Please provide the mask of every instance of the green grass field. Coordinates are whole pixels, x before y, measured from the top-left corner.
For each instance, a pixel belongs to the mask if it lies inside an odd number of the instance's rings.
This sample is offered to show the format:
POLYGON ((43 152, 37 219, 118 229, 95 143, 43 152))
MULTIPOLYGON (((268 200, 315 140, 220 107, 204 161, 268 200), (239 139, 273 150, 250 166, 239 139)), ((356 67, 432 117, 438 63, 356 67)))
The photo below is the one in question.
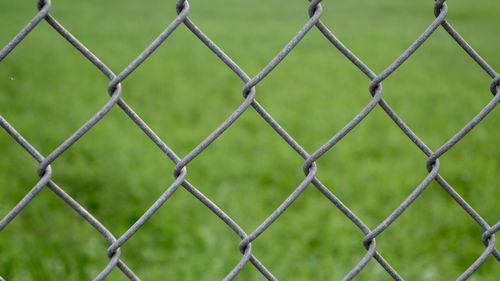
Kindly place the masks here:
MULTIPOLYGON (((0 65, 0 113, 46 156, 107 102, 107 79, 43 21, 0 65)), ((158 51, 123 83, 123 97, 169 146, 182 156, 189 152, 241 103, 242 82, 185 27, 181 26, 158 51)), ((53 164, 53 179, 119 237, 173 181, 171 162, 117 107, 53 164)), ((249 109, 230 129, 189 165, 188 179, 250 233, 301 183, 303 160, 269 127, 253 109, 249 109)), ((257 99, 297 141, 311 153, 338 131, 370 100, 368 79, 337 51, 317 30, 313 29, 282 64, 257 86, 257 99)), ((440 28, 384 85, 384 98, 431 149, 436 149, 462 127, 493 97, 489 91, 490 77, 440 28)), ((356 129, 318 161, 319 178, 370 227, 375 227, 408 195, 427 174, 425 156, 397 127, 380 108, 376 108, 356 129)), ((144 280, 221 280, 241 258, 238 238, 228 227, 186 191, 181 188, 122 249, 122 258, 144 280)), ((7 281, 44 280, 91 280, 107 263, 107 241, 47 188, 0 234, 0 273, 7 281)), ((253 244, 253 253, 281 280, 339 280, 365 255, 361 232, 312 186, 253 244)), ((378 249, 406 280, 454 280, 485 250, 481 240, 482 230, 437 183, 432 183, 422 196, 376 241, 378 249)), ((259 72, 307 21, 307 1, 191 0, 190 18, 251 76, 259 72)), ((117 74, 127 65, 175 18, 175 1, 53 0, 52 14, 117 74)), ((377 74, 394 61, 433 20, 433 1, 347 0, 325 1, 323 19, 333 32, 377 74)), ((492 225, 499 219, 500 111, 495 110, 474 130, 441 159, 441 174, 492 225)), ((476 0, 449 0, 449 21, 494 68, 500 71, 500 1, 476 0)), ((37 163, 4 132, 0 131, 0 217, 4 216, 37 182, 37 163)), ((2 48, 36 13, 35 1, 0 1, 0 44, 2 48)), ((470 280, 499 280, 500 264, 491 257, 470 280)), ((389 276, 372 260, 356 280, 389 280, 389 276)), ((257 270, 248 265, 236 280, 264 280, 257 270)), ((117 269, 106 280, 126 280, 117 269)))

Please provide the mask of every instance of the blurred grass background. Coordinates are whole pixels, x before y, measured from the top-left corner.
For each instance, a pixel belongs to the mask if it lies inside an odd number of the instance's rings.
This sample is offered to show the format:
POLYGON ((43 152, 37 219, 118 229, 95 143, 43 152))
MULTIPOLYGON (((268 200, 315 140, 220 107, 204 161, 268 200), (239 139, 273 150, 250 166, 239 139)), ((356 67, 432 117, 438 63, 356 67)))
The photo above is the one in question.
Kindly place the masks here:
MULTIPOLYGON (((106 102, 107 79, 49 26, 43 22, 0 65, 0 113, 46 156, 106 102)), ((157 52, 123 83, 123 97, 181 157, 190 151, 241 103, 242 82, 182 25, 157 52)), ((172 182, 172 164, 118 107, 53 164, 53 179, 119 237, 172 182)), ((250 108, 229 130, 189 165, 188 179, 239 223, 248 232, 258 226, 293 190, 303 178, 301 158, 250 108)), ((370 99, 367 79, 314 28, 282 64, 257 87, 257 100, 309 151, 315 150, 348 122, 370 99)), ((489 78, 441 28, 384 85, 384 97, 404 120, 431 148, 436 149, 465 124, 490 100, 489 78)), ((356 129, 318 161, 320 179, 371 227, 375 227, 405 198, 426 175, 424 156, 378 107, 356 129)), ((144 280, 221 280, 240 259, 237 236, 185 190, 180 189, 122 249, 122 258, 144 280)), ((44 190, 0 235, 0 275, 9 280, 90 280, 107 264, 106 243, 86 222, 48 190, 44 190)), ((253 244, 254 254, 281 280, 339 280, 366 254, 361 242, 363 234, 312 186, 253 244)), ((436 184, 432 184, 410 209, 376 240, 378 249, 407 280, 454 280, 485 250, 481 241, 482 229, 436 184)), ((284 46, 308 19, 306 1, 191 0, 191 19, 250 75, 255 75, 284 46)), ((53 0, 52 14, 117 74, 175 18, 175 1, 53 0)), ((406 49, 433 19, 433 1, 341 0, 324 2, 324 22, 362 60, 378 74, 406 49)), ((498 125, 500 114, 498 109, 441 159, 441 173, 490 224, 499 220, 499 209, 500 131, 498 125)), ((494 68, 499 69, 500 1, 449 1, 449 21, 494 68)), ((0 216, 4 216, 37 182, 37 163, 3 131, 0 135, 0 216)), ((35 14, 35 1, 1 1, 0 6, 0 43, 3 47, 35 14)), ((470 280, 499 280, 500 265, 491 257, 470 280)), ((389 280, 389 276, 372 260, 356 280, 389 280)), ((247 266, 237 280, 264 280, 252 266, 247 266)), ((126 280, 116 269, 107 280, 126 280)))

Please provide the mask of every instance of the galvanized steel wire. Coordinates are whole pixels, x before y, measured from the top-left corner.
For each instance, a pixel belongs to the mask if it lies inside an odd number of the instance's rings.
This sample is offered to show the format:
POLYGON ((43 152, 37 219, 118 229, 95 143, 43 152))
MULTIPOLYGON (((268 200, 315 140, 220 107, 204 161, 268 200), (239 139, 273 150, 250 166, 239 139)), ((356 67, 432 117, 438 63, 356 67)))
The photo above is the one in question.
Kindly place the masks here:
POLYGON ((375 259, 393 280, 404 280, 403 276, 377 251, 376 238, 393 224, 427 188, 431 182, 436 182, 464 209, 483 231, 482 241, 485 246, 483 253, 455 280, 467 280, 491 255, 500 262, 500 253, 495 245, 495 234, 500 228, 500 221, 491 225, 474 210, 439 173, 440 165, 439 158, 448 152, 491 112, 500 101, 500 76, 461 36, 446 19, 449 10, 444 0, 435 0, 434 9, 435 18, 421 35, 393 62, 379 74, 375 73, 344 45, 321 20, 323 10, 320 0, 310 0, 308 7, 309 19, 281 51, 255 76, 251 77, 240 67, 188 17, 191 8, 187 0, 176 0, 177 16, 153 42, 123 70, 117 74, 108 67, 50 14, 52 4, 50 0, 38 0, 38 14, 0 51, 0 63, 40 22, 45 21, 109 79, 108 91, 109 99, 95 115, 45 157, 0 115, 0 126, 39 163, 38 173, 40 180, 0 222, 0 232, 45 188, 49 189, 82 217, 109 242, 107 253, 109 263, 93 280, 103 280, 117 267, 129 280, 141 280, 120 257, 120 249, 155 213, 181 186, 201 202, 233 231, 242 240, 238 247, 243 257, 222 280, 233 280, 247 264, 251 264, 268 280, 277 280, 270 270, 252 253, 252 242, 265 232, 309 186, 314 186, 354 224, 365 235, 362 242, 366 250, 365 256, 346 273, 343 280, 351 280, 362 271, 370 260, 375 259), (210 134, 184 157, 178 156, 141 118, 124 100, 121 83, 145 61, 181 25, 185 26, 223 62, 243 83, 241 104, 210 134), (172 183, 148 210, 124 233, 118 237, 113 234, 83 206, 63 190, 52 178, 51 164, 72 146, 109 112, 115 105, 122 109, 128 116, 175 165, 172 183), (304 159, 304 179, 286 199, 254 230, 247 232, 235 221, 186 179, 188 171, 187 166, 228 129, 251 106, 270 127, 304 159), (359 113, 339 131, 315 151, 308 152, 274 119, 256 99, 256 86, 268 76, 307 34, 313 28, 319 30, 329 42, 369 79, 368 88, 371 99, 359 113), (435 150, 430 149, 405 123, 383 98, 382 82, 388 78, 440 27, 493 79, 489 87, 493 95, 492 99, 466 124, 451 138, 435 150), (316 161, 330 150, 378 106, 383 109, 399 128, 427 157, 426 165, 428 173, 399 206, 374 228, 369 227, 318 179, 316 161))

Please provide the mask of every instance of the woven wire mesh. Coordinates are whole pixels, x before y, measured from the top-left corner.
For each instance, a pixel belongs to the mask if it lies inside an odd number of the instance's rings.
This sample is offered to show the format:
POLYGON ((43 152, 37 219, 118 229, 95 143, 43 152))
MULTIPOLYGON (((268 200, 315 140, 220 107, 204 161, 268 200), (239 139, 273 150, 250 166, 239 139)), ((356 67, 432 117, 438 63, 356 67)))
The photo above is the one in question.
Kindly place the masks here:
POLYGON ((179 188, 183 188, 203 204, 241 238, 239 249, 242 255, 241 259, 223 279, 232 281, 247 264, 252 264, 267 280, 278 280, 271 271, 252 253, 252 242, 268 229, 309 186, 314 186, 365 235, 362 242, 367 251, 364 257, 345 274, 343 280, 351 280, 360 273, 371 260, 375 260, 393 280, 404 280, 402 275, 378 252, 375 239, 391 226, 414 202, 424 192, 431 182, 437 182, 449 195, 483 230, 482 240, 485 246, 484 251, 456 280, 467 280, 491 256, 500 261, 500 254, 495 245, 495 234, 500 228, 500 221, 489 225, 455 190, 439 173, 440 165, 439 159, 460 141, 494 109, 500 100, 500 76, 461 36, 446 19, 449 10, 444 0, 436 0, 434 6, 435 18, 421 35, 393 62, 379 74, 375 73, 341 42, 321 20, 323 10, 320 0, 310 0, 308 7, 309 19, 282 50, 254 77, 247 75, 219 46, 203 33, 188 16, 191 9, 187 0, 177 0, 176 6, 177 16, 154 41, 121 72, 115 73, 88 49, 49 13, 52 5, 50 0, 39 0, 38 13, 0 52, 0 63, 40 22, 45 21, 109 79, 108 93, 109 99, 96 114, 48 155, 43 155, 0 115, 0 126, 39 163, 39 181, 24 197, 0 222, 0 232, 45 188, 49 189, 82 217, 110 243, 107 252, 109 263, 93 280, 103 280, 117 267, 129 280, 140 280, 136 274, 120 257, 120 249, 161 207, 179 188), (123 99, 121 83, 145 61, 177 29, 183 24, 227 66, 228 70, 237 75, 244 84, 242 91, 243 101, 227 118, 200 143, 183 157, 178 156, 141 118, 123 99), (61 188, 52 178, 51 164, 63 154, 108 114, 113 107, 119 107, 175 165, 171 184, 149 209, 124 233, 117 237, 113 234, 83 206, 61 188), (248 108, 253 108, 278 135, 304 159, 304 179, 294 190, 257 228, 247 232, 218 206, 187 180, 187 166, 228 129, 248 108), (315 27, 340 53, 370 79, 369 90, 371 99, 358 114, 329 140, 311 153, 306 151, 265 109, 256 99, 256 86, 270 74, 308 33, 315 27), (431 150, 402 120, 383 98, 382 82, 390 77, 441 26, 450 36, 492 79, 490 86, 493 97, 480 111, 451 138, 435 150, 431 150), (427 175, 399 205, 374 228, 370 228, 318 179, 316 161, 331 149, 378 106, 393 120, 395 124, 427 157, 427 175))

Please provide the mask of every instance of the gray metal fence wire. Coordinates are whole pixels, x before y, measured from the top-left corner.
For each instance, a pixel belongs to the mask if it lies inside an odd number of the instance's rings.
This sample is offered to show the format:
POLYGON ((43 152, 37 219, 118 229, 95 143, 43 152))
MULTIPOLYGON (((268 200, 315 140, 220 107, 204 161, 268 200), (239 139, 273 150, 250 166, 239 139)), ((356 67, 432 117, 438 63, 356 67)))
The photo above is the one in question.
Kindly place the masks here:
POLYGON ((129 280, 141 280, 120 258, 120 249, 181 186, 201 202, 241 238, 239 248, 243 257, 222 280, 233 280, 249 262, 268 280, 278 280, 252 253, 252 243, 312 184, 354 224, 364 233, 363 244, 367 250, 365 255, 342 280, 352 280, 374 258, 393 280, 404 280, 402 276, 392 267, 376 249, 376 237, 386 230, 422 193, 431 182, 436 181, 470 216, 483 230, 482 241, 486 247, 483 253, 455 280, 467 280, 491 255, 500 262, 500 253, 495 246, 495 234, 500 228, 500 222, 490 226, 453 188, 439 173, 440 164, 439 159, 464 137, 494 109, 500 100, 500 76, 459 34, 446 19, 448 8, 444 0, 436 0, 434 6, 435 18, 423 33, 392 63, 380 74, 375 73, 340 42, 320 19, 323 11, 320 0, 309 0, 308 11, 310 18, 282 50, 254 77, 250 77, 188 18, 190 7, 187 0, 176 0, 177 16, 153 42, 121 72, 116 74, 50 15, 51 0, 38 0, 38 13, 0 52, 0 63, 43 19, 109 78, 108 94, 110 98, 98 112, 47 156, 41 154, 0 115, 0 126, 39 163, 39 181, 31 190, 0 222, 0 232, 46 187, 72 208, 105 238, 110 245, 107 251, 109 263, 93 280, 104 280, 113 269, 118 268, 129 280), (122 98, 121 83, 134 71, 181 25, 185 26, 243 81, 243 101, 230 116, 184 157, 180 157, 156 135, 122 98), (121 236, 116 237, 98 220, 51 179, 52 170, 50 165, 94 126, 117 104, 129 117, 158 147, 175 165, 173 182, 149 209, 121 236), (251 106, 304 160, 303 170, 305 177, 295 190, 255 229, 248 234, 237 223, 186 179, 187 165, 201 153, 227 129, 251 106), (370 79, 369 92, 372 97, 369 103, 349 122, 338 132, 314 152, 309 153, 287 133, 256 100, 256 87, 293 49, 312 28, 317 28, 329 42, 370 79), (431 150, 403 121, 382 97, 383 91, 381 83, 399 68, 441 25, 457 44, 493 79, 489 87, 494 96, 482 110, 450 139, 435 151, 431 150), (360 123, 378 104, 401 130, 428 158, 426 165, 428 174, 397 208, 372 230, 331 192, 316 176, 317 168, 315 162, 360 123))

